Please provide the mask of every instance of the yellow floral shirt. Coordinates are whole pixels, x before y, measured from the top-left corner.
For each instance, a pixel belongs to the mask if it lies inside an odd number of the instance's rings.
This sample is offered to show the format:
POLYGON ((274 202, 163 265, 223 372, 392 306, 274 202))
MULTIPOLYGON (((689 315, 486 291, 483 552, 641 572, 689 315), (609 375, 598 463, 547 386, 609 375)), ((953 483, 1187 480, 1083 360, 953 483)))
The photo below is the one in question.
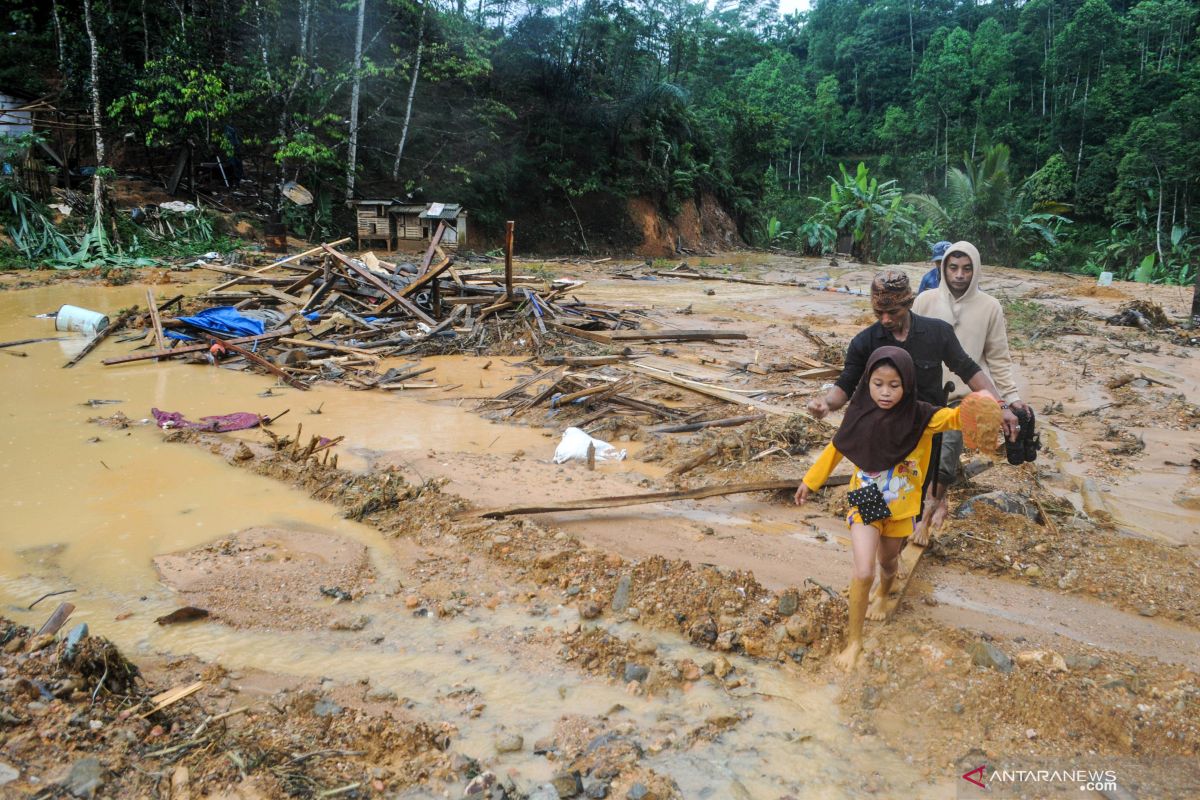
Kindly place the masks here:
MULTIPOLYGON (((873 473, 856 468, 851 477, 850 489, 854 490, 869 483, 876 483, 887 502, 893 519, 914 518, 920 513, 924 476, 929 467, 933 435, 950 430, 961 430, 959 408, 943 408, 936 411, 914 449, 902 462, 886 470, 873 473)), ((843 457, 831 441, 804 476, 803 481, 812 491, 820 489, 843 457)))

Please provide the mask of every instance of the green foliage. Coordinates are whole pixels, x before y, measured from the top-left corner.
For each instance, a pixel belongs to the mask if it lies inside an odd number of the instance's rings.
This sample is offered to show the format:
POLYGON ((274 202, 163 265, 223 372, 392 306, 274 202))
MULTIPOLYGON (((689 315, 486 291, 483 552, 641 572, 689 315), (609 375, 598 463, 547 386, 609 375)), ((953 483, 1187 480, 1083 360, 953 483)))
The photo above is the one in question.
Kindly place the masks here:
POLYGON ((54 225, 49 216, 49 210, 34 201, 11 180, 0 180, 0 224, 13 243, 14 248, 30 265, 67 257, 71 254, 68 240, 54 225))
POLYGON ((814 197, 810 199, 821 204, 814 221, 836 230, 849 232, 852 236, 854 256, 869 263, 899 242, 906 246, 914 244, 922 238, 921 228, 917 225, 914 208, 905 202, 904 194, 895 180, 882 182, 871 176, 868 167, 860 162, 853 176, 849 174, 844 165, 840 165, 841 181, 830 176, 829 199, 823 202, 814 197))
POLYGON ((178 55, 169 54, 145 63, 141 76, 136 80, 133 91, 118 97, 109 105, 108 114, 115 119, 133 122, 139 130, 146 145, 174 145, 190 137, 215 145, 228 155, 232 154, 232 146, 223 132, 223 124, 241 110, 249 98, 245 92, 236 92, 219 72, 188 63, 178 55))

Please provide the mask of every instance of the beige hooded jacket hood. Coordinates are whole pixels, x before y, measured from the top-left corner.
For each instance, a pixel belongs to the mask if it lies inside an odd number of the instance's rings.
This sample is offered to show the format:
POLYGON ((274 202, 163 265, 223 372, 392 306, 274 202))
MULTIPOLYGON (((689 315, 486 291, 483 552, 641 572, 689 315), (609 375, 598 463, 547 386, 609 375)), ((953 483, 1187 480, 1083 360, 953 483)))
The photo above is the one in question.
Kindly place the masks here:
MULTIPOLYGON (((912 310, 919 315, 941 319, 951 324, 963 348, 990 376, 1006 402, 1019 400, 1004 314, 999 301, 978 289, 981 276, 981 261, 979 253, 974 245, 964 240, 952 244, 941 261, 941 278, 938 288, 920 293, 915 300, 912 310), (961 297, 954 298, 945 276, 945 264, 953 253, 964 253, 969 256, 974 267, 971 283, 961 297)), ((970 389, 944 369, 943 381, 955 381, 955 390, 949 399, 958 399, 969 393, 970 389)))

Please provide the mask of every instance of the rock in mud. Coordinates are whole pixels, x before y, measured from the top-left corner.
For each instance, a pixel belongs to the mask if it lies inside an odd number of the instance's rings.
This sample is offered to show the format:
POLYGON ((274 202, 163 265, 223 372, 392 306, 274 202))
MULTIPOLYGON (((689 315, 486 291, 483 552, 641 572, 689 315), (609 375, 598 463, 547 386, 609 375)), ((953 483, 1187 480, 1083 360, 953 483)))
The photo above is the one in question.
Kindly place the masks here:
POLYGON ((716 623, 710 618, 695 622, 689 630, 689 637, 692 643, 703 646, 711 646, 717 639, 718 631, 716 623))
POLYGON ((561 773, 557 775, 552 779, 551 784, 557 792, 557 798, 570 798, 578 796, 583 790, 580 772, 574 771, 567 773, 561 773))
POLYGON ((787 591, 779 596, 777 608, 780 615, 785 617, 789 617, 795 614, 798 608, 799 602, 798 594, 794 591, 787 591))
POLYGON ((609 796, 610 786, 608 782, 590 779, 584 783, 584 796, 590 800, 603 800, 609 796))
POLYGON ((579 604, 579 614, 582 619, 587 620, 593 620, 599 617, 602 612, 600 605, 593 601, 586 601, 579 604))
POLYGON ((614 612, 620 613, 629 608, 632 579, 630 575, 626 574, 621 577, 618 583, 612 599, 611 606, 614 612))
POLYGON ((366 615, 359 615, 359 616, 335 620, 329 624, 330 630, 351 631, 362 631, 369 623, 371 618, 366 615))
POLYGON ((322 698, 313 705, 312 713, 316 716, 321 717, 332 717, 340 714, 344 709, 334 701, 328 698, 322 698))
POLYGON ((98 760, 94 758, 86 758, 75 762, 62 785, 72 796, 79 798, 92 798, 103 784, 104 780, 104 769, 98 760))
POLYGON ((810 644, 815 640, 816 636, 815 631, 816 629, 811 620, 804 616, 791 616, 785 624, 785 629, 788 636, 795 641, 805 645, 810 644))
POLYGON ((374 687, 366 694, 366 700, 374 702, 395 702, 398 698, 397 693, 394 691, 385 687, 374 687))
POLYGON ((626 663, 624 671, 624 680, 626 683, 633 682, 643 682, 649 677, 649 669, 645 666, 633 663, 626 663))
POLYGON ((1024 516, 1036 522, 1040 517, 1039 512, 1035 504, 1023 497, 1009 492, 999 491, 994 491, 972 497, 961 504, 955 512, 955 517, 964 518, 974 514, 976 503, 986 503, 1006 513, 1024 516))
POLYGON ((630 788, 626 794, 627 800, 652 800, 652 794, 648 788, 643 784, 639 783, 634 783, 630 788))
POLYGON ((733 669, 732 665, 726 657, 719 655, 712 662, 713 668, 712 672, 716 677, 724 679, 733 669))
POLYGON ((980 666, 998 670, 1004 673, 1011 673, 1013 666, 1012 659, 1000 649, 988 642, 981 640, 973 643, 968 650, 974 664, 980 666))
POLYGON ((0 786, 4 785, 18 779, 20 775, 19 771, 7 763, 0 762, 0 786))
POLYGON ((481 773, 473 778, 467 785, 464 792, 464 798, 484 798, 497 783, 498 779, 495 773, 489 771, 481 773))
POLYGON ((1067 668, 1073 671, 1089 671, 1100 665, 1101 661, 1099 657, 1091 655, 1078 656, 1076 655, 1068 655, 1063 659, 1067 668))
POLYGON ((559 800, 559 795, 557 790, 554 785, 548 783, 540 786, 531 791, 526 797, 526 800, 559 800))
POLYGON ((519 734, 506 733, 499 736, 495 742, 495 748, 498 753, 520 752, 524 746, 523 736, 519 734))
POLYGON ((685 681, 691 682, 698 681, 702 676, 702 671, 698 665, 693 661, 689 659, 685 659, 679 663, 678 667, 680 671, 681 678, 685 681))

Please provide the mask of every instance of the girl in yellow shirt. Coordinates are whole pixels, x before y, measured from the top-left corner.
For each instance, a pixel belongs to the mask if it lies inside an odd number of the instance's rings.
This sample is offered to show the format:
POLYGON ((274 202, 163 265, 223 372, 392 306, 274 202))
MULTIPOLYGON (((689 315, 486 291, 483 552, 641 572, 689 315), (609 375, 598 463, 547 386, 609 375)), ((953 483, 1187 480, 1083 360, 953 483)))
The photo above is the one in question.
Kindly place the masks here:
POLYGON ((844 669, 855 667, 861 653, 864 618, 880 620, 886 617, 887 600, 896 576, 899 555, 921 509, 923 477, 929 466, 933 435, 949 430, 961 430, 961 413, 977 416, 971 427, 999 429, 1000 409, 991 396, 973 397, 957 409, 937 408, 916 398, 916 369, 908 352, 898 347, 880 347, 872 353, 837 433, 805 475, 795 494, 795 503, 803 506, 811 492, 819 490, 844 456, 855 466, 849 487, 859 501, 848 516, 854 558, 849 597, 848 644, 835 661, 844 669), (866 604, 874 578, 876 559, 880 568, 880 583, 869 611, 866 604))

